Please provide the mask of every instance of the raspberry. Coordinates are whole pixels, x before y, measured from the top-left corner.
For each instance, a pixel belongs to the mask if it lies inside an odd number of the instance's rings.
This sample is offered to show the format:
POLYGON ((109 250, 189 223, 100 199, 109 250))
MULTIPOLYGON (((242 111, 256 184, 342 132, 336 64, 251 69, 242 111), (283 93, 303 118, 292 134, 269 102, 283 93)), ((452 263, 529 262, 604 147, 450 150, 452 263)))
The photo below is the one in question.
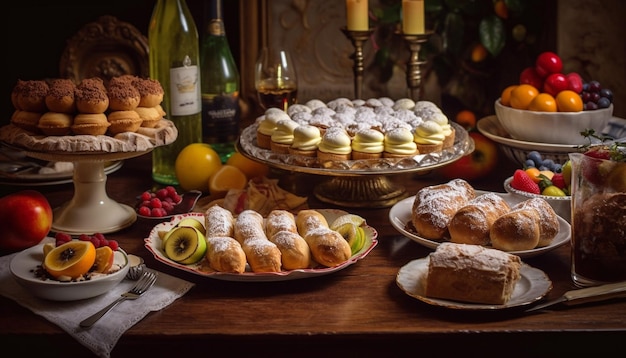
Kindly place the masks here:
POLYGON ((115 240, 110 240, 108 241, 108 245, 113 251, 117 251, 119 249, 119 245, 117 241, 115 240))
POLYGON ((62 245, 62 243, 68 242, 72 240, 72 238, 69 234, 60 232, 56 233, 55 237, 57 245, 58 247, 59 245, 59 241, 62 245))
POLYGON ((166 215, 165 211, 163 208, 159 207, 160 208, 152 208, 151 212, 151 216, 154 217, 162 217, 166 215))
POLYGON ((90 242, 91 240, 91 243, 95 246, 93 247, 97 248, 101 247, 101 243, 99 239, 95 237, 91 237, 90 242))
POLYGON ((91 241, 91 236, 90 236, 86 234, 81 234, 78 239, 82 241, 91 241))
POLYGON ((156 193, 156 197, 162 200, 166 198, 170 195, 168 190, 166 189, 159 189, 156 193))
POLYGON ((176 194, 177 195, 172 196, 173 201, 175 204, 179 204, 182 200, 182 197, 180 195, 176 194))
POLYGON ((177 193, 176 189, 172 186, 167 186, 165 189, 167 190, 170 197, 176 194, 177 194, 177 193))
POLYGON ((150 205, 153 209, 156 208, 161 208, 162 206, 162 201, 158 198, 154 198, 150 201, 150 205))
POLYGON ((140 200, 144 201, 148 201, 152 198, 152 194, 148 191, 145 192, 140 195, 140 200))
POLYGON ((138 214, 144 216, 151 216, 151 209, 147 206, 141 206, 138 210, 138 214))

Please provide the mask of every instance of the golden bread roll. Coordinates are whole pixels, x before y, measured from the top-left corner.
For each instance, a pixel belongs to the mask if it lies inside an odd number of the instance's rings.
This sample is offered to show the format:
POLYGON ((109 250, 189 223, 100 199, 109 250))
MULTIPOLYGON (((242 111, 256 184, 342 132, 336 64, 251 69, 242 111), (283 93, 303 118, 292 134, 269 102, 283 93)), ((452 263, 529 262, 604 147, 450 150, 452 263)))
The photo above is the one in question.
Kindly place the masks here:
POLYGON ((74 122, 72 126, 72 132, 77 135, 104 135, 108 129, 110 125, 105 114, 104 113, 90 114, 80 113, 82 114, 77 114, 74 118, 74 122))
POLYGON ((328 267, 332 267, 340 264, 348 260, 351 256, 351 250, 349 245, 342 235, 337 232, 330 229, 327 221, 323 215, 316 210, 308 209, 299 211, 296 217, 296 223, 299 233, 305 240, 309 246, 313 259, 320 264, 328 267))
POLYGON ((443 184, 425 187, 419 190, 416 195, 412 208, 412 223, 419 236, 427 239, 442 240, 448 232, 448 225, 457 211, 475 197, 475 192, 472 186, 464 180, 460 179, 455 179, 443 184))
POLYGON ((219 272, 242 273, 246 270, 246 255, 240 243, 232 237, 224 236, 212 236, 207 238, 207 250, 205 256, 211 268, 219 272))
POLYGON ((247 261, 253 272, 281 272, 281 253, 277 246, 268 239, 265 233, 264 226, 264 219, 260 214, 252 210, 245 210, 240 213, 235 222, 234 229, 234 237, 241 245, 246 255, 247 261))
POLYGON ((67 113, 72 114, 76 111, 75 98, 75 89, 76 87, 73 81, 69 79, 62 79, 53 79, 49 85, 49 92, 45 98, 45 102, 49 112, 67 113))
POLYGON ((73 115, 67 113, 49 112, 45 112, 41 117, 38 123, 38 127, 45 135, 52 136, 60 136, 67 135, 71 134, 71 127, 73 124, 73 115))
POLYGON ((45 81, 39 80, 30 80, 24 81, 18 86, 20 90, 17 95, 17 101, 20 109, 25 111, 45 113, 48 110, 45 103, 45 99, 49 91, 49 86, 45 81))
POLYGON ((425 295, 429 297, 484 304, 504 304, 510 299, 521 276, 521 259, 517 256, 499 250, 491 249, 478 245, 458 244, 446 242, 440 244, 434 252, 429 255, 429 261, 425 287, 425 295))
POLYGON ((107 90, 107 94, 109 99, 109 110, 114 111, 127 111, 134 110, 139 105, 140 97, 139 91, 133 86, 131 82, 118 81, 113 84, 110 84, 107 90))
POLYGON ((540 219, 539 225, 540 229, 540 238, 537 246, 540 247, 548 246, 558 234, 560 225, 556 213, 550 204, 545 200, 541 198, 531 198, 515 205, 512 209, 533 209, 537 211, 540 219))
POLYGON ((16 126, 27 131, 35 133, 40 133, 38 126, 39 121, 43 113, 36 112, 32 112, 21 110, 16 110, 13 114, 11 119, 11 123, 16 126))
POLYGON ((232 214, 229 210, 225 209, 218 205, 213 205, 205 211, 205 237, 221 236, 234 237, 234 218, 232 214))
POLYGON ((75 101, 77 110, 81 113, 89 113, 93 114, 104 113, 108 108, 109 104, 109 100, 106 89, 102 80, 97 77, 83 79, 76 87, 75 94, 75 101))
POLYGON ((154 128, 162 118, 162 116, 159 111, 156 107, 138 107, 134 109, 138 114, 142 120, 141 127, 154 128))
POLYGON ((471 200, 456 212, 448 226, 451 242, 465 244, 488 245, 490 242, 489 232, 494 221, 500 216, 510 211, 510 207, 506 201, 500 196, 494 193, 486 193, 471 200))
POLYGON ((137 112, 133 110, 122 110, 118 111, 113 111, 108 114, 107 118, 110 124, 109 131, 112 135, 114 135, 125 132, 136 132, 141 125, 142 121, 137 112))
POLYGON ((246 263, 246 256, 240 243, 233 238, 234 232, 234 219, 231 212, 217 205, 208 208, 205 213, 205 236, 207 240, 207 251, 205 256, 211 268, 217 271, 222 272, 241 273, 245 271, 246 263))
POLYGON ((164 95, 164 91, 159 81, 151 79, 136 78, 133 82, 133 84, 140 94, 140 98, 139 107, 154 107, 161 104, 163 100, 164 95))
POLYGON ((266 234, 269 240, 275 244, 281 252, 282 267, 287 270, 307 268, 310 266, 311 255, 309 246, 304 238, 298 233, 294 215, 290 212, 285 210, 273 210, 268 215, 266 219, 266 234))
POLYGON ((490 237, 493 248, 499 249, 505 251, 521 251, 534 249, 538 244, 540 236, 540 217, 536 210, 532 209, 516 209, 499 217, 493 224, 490 233, 490 237))

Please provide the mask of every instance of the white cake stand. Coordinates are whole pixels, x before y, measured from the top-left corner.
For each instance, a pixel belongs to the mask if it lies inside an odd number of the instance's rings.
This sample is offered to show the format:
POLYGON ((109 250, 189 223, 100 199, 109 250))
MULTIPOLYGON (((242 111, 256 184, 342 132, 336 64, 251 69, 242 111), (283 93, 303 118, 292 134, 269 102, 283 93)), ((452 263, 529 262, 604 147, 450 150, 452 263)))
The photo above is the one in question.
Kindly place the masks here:
POLYGON ((53 216, 52 231, 68 233, 73 235, 116 232, 132 225, 138 219, 134 208, 117 202, 109 197, 106 190, 106 184, 107 176, 104 170, 106 162, 111 161, 127 159, 150 153, 151 149, 146 151, 134 152, 122 152, 100 153, 95 154, 51 153, 31 151, 24 151, 28 156, 49 161, 58 161, 73 162, 74 166, 73 178, 74 190, 73 198, 59 207, 53 209, 53 216))

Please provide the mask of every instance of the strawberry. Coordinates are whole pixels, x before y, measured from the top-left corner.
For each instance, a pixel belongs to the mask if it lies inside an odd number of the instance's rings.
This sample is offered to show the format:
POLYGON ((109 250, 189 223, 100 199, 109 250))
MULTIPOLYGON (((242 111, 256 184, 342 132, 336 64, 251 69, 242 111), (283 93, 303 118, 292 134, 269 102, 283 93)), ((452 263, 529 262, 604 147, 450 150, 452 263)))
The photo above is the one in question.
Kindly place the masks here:
POLYGON ((554 186, 559 187, 557 188, 562 189, 566 188, 566 184, 562 173, 555 173, 552 178, 551 180, 554 186))
POLYGON ((514 172, 513 179, 511 182, 512 187, 518 190, 535 194, 540 194, 540 189, 538 183, 535 183, 529 175, 523 170, 518 169, 514 172))
POLYGON ((605 146, 594 146, 596 147, 592 147, 585 152, 584 151, 584 155, 594 158, 607 160, 610 159, 610 153, 611 155, 609 148, 605 146))

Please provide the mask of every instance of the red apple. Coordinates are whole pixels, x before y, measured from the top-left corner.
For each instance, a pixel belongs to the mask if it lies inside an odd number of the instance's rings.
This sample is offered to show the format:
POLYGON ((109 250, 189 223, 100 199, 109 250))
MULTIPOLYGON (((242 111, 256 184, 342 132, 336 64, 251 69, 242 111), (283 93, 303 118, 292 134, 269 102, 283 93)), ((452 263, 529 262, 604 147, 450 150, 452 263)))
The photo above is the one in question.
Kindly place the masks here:
POLYGON ((0 251, 5 251, 10 252, 19 251, 36 245, 44 239, 49 232, 51 228, 53 217, 52 209, 46 197, 39 192, 34 190, 23 190, 18 192, 10 194, 0 198, 0 217, 3 223, 0 238, 0 251))
POLYGON ((568 89, 580 94, 582 92, 583 88, 583 81, 581 77, 578 73, 573 72, 571 73, 565 74, 569 85, 568 89))
POLYGON ((557 54, 547 51, 542 53, 537 57, 535 65, 536 70, 540 77, 545 78, 550 74, 554 73, 558 73, 562 72, 563 66, 561 58, 557 54))
POLYGON ((467 180, 473 180, 482 178, 488 175, 496 167, 498 160, 498 150, 495 143, 480 133, 471 131, 469 134, 474 141, 475 145, 475 149, 472 153, 462 157, 456 161, 440 169, 440 174, 447 179, 461 178, 467 180))
POLYGON ((529 84, 539 90, 543 87, 543 80, 537 73, 535 67, 527 67, 520 73, 519 84, 529 84))
POLYGON ((543 88, 543 92, 547 93, 555 97, 556 97, 558 93, 569 88, 569 82, 565 75, 561 73, 555 73, 548 75, 544 82, 543 88))

